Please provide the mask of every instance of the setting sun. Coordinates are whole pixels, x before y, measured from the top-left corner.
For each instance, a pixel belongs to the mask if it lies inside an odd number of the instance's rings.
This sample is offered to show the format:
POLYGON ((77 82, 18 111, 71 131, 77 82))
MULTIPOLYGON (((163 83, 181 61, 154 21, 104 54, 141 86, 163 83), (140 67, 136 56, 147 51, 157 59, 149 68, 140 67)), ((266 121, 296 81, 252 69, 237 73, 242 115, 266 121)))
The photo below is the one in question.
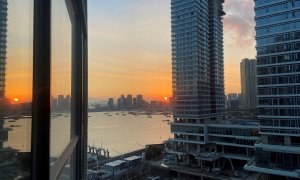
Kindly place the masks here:
POLYGON ((168 100, 168 97, 164 97, 164 100, 168 100))
POLYGON ((19 102, 19 98, 14 98, 13 101, 15 102, 19 102))

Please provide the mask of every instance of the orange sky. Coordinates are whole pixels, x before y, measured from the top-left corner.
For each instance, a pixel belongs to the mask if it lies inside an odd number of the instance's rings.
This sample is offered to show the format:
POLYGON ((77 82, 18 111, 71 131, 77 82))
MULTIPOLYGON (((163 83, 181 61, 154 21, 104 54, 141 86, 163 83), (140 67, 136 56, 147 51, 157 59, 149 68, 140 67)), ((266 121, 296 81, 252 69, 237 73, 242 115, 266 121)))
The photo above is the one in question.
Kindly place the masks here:
MULTIPOLYGON (((131 93, 135 95, 140 93, 149 98, 161 98, 165 96, 171 96, 172 92, 171 87, 171 67, 170 0, 161 1, 161 0, 144 1, 138 0, 127 1, 121 0, 103 0, 101 1, 89 1, 89 92, 90 98, 98 98, 105 99, 108 97, 117 97, 121 94, 126 94, 131 93)), ((254 23, 253 0, 231 0, 224 3, 224 8, 227 14, 224 18, 224 47, 225 87, 225 93, 236 92, 240 92, 240 73, 239 69, 241 58, 255 58, 254 23)))
MULTIPOLYGON (((172 92, 171 87, 171 51, 170 18, 170 0, 127 0, 89 0, 89 8, 89 99, 106 99, 110 97, 117 97, 121 94, 143 94, 146 99, 161 99, 165 96, 171 96, 172 92)), ((22 101, 31 100, 32 70, 32 8, 27 4, 21 1, 9 1, 7 72, 7 97, 12 98, 17 97, 22 101)), ((227 14, 224 18, 224 45, 225 93, 240 92, 240 79, 239 64, 242 58, 254 58, 255 55, 253 0, 230 0, 225 3, 224 7, 227 14)), ((70 37, 65 35, 70 33, 69 24, 65 18, 55 18, 58 25, 55 29, 53 48, 54 66, 52 82, 54 96, 61 94, 66 95, 70 93, 70 50, 59 51, 70 46, 70 37)), ((64 9, 59 8, 55 14, 59 17, 66 17, 64 9)))
POLYGON ((33 22, 32 24, 33 11, 32 7, 33 3, 29 0, 30 1, 8 1, 8 16, 7 47, 6 82, 6 97, 11 99, 15 98, 19 98, 20 102, 27 101, 31 101, 32 85, 32 36, 33 22))

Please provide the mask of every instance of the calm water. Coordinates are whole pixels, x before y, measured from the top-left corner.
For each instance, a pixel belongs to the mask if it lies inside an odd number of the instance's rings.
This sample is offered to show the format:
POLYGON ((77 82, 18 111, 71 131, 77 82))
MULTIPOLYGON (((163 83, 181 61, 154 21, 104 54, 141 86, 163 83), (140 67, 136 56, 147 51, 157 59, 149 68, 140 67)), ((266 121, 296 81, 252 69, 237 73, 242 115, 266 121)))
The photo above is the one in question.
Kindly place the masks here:
MULTIPOLYGON (((89 145, 101 146, 106 149, 109 149, 111 156, 113 156, 139 149, 143 147, 147 144, 151 144, 160 143, 169 138, 172 137, 169 124, 162 120, 171 119, 171 117, 166 117, 163 115, 152 115, 150 119, 147 115, 140 115, 136 116, 128 113, 129 112, 108 112, 96 112, 94 113, 89 113, 88 132, 88 139, 89 145)), ((51 155, 56 156, 60 155, 64 148, 68 143, 70 139, 70 116, 66 114, 63 114, 51 119, 51 155)), ((15 127, 10 127, 14 130, 9 131, 9 140, 5 144, 6 148, 9 146, 22 151, 30 151, 30 141, 31 119, 19 119, 14 122, 10 122, 6 120, 5 127, 9 127, 12 125, 15 127)))

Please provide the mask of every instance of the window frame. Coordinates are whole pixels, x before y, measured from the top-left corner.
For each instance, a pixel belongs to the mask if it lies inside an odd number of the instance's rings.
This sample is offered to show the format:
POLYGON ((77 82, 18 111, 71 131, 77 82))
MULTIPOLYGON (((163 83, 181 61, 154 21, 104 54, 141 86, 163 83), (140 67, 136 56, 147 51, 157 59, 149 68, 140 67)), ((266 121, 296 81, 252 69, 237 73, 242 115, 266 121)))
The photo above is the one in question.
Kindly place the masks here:
POLYGON ((72 75, 71 96, 72 100, 71 111, 71 140, 53 166, 50 168, 50 156, 51 104, 51 0, 34 0, 33 55, 33 80, 32 115, 31 162, 30 175, 32 180, 49 179, 58 179, 67 161, 71 158, 70 164, 71 172, 70 179, 86 179, 86 173, 87 161, 86 157, 87 137, 87 77, 88 73, 87 40, 87 0, 65 0, 66 2, 72 24, 72 75))

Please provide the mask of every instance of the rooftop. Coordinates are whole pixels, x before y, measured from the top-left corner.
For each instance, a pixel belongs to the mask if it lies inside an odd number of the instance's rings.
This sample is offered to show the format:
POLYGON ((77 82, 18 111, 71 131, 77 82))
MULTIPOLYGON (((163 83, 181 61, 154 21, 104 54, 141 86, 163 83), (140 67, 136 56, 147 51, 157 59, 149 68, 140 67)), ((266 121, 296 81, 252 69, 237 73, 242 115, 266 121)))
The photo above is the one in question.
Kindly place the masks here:
POLYGON ((226 119, 228 120, 215 121, 209 124, 221 124, 236 125, 244 125, 257 126, 259 125, 259 121, 257 120, 241 119, 226 119))
POLYGON ((121 165, 123 163, 125 163, 125 161, 121 160, 118 160, 104 164, 105 166, 109 166, 113 167, 121 165))
POLYGON ((129 157, 123 159, 126 161, 133 161, 138 159, 142 159, 141 158, 140 156, 133 156, 129 157))

